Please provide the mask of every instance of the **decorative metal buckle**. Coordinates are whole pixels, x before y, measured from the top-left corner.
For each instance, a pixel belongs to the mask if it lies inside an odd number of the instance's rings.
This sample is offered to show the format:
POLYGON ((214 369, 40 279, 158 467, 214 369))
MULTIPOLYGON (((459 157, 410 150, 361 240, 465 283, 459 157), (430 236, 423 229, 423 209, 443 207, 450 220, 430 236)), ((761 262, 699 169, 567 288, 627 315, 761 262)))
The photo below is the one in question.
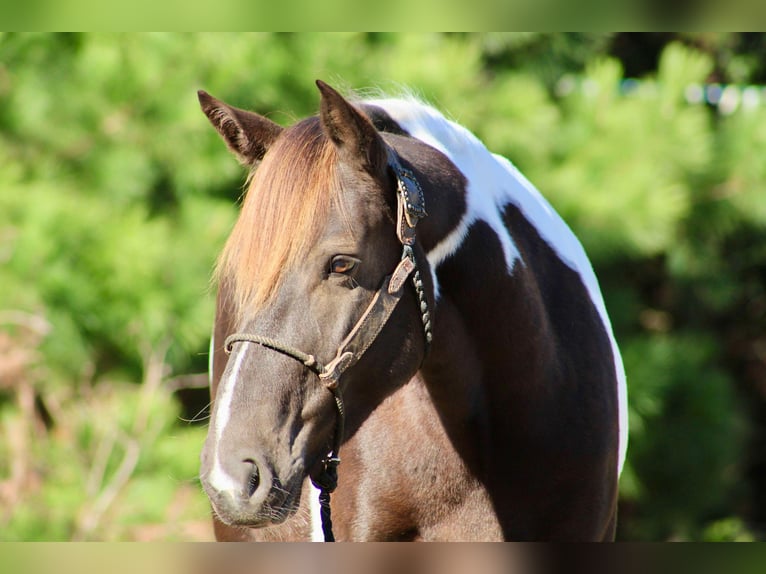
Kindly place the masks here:
POLYGON ((410 227, 415 227, 419 220, 427 216, 424 198, 422 190, 417 180, 412 172, 403 168, 399 165, 397 171, 398 187, 398 191, 404 203, 405 209, 405 216, 410 227))
POLYGON ((397 177, 397 189, 399 202, 402 206, 407 225, 412 228, 416 227, 419 220, 427 216, 425 205, 424 195, 419 183, 413 173, 402 166, 395 152, 389 149, 389 164, 397 177))

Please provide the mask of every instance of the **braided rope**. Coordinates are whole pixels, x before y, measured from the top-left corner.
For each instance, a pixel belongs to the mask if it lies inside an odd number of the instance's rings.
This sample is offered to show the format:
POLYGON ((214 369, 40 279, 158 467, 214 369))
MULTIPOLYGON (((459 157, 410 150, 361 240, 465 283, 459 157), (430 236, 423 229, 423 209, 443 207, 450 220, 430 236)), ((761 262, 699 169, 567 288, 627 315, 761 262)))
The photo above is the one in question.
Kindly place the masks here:
POLYGON ((402 258, 407 257, 411 259, 416 265, 412 279, 418 300, 419 309, 423 326, 424 334, 426 342, 426 353, 428 352, 432 339, 432 331, 429 308, 419 269, 417 264, 412 246, 408 245, 404 245, 402 258))
POLYGON ((319 375, 324 371, 324 366, 318 361, 314 355, 305 353, 294 347, 280 342, 268 337, 244 333, 235 333, 226 338, 224 346, 226 354, 230 354, 234 343, 239 342, 249 342, 257 344, 289 356, 297 360, 314 372, 319 375))

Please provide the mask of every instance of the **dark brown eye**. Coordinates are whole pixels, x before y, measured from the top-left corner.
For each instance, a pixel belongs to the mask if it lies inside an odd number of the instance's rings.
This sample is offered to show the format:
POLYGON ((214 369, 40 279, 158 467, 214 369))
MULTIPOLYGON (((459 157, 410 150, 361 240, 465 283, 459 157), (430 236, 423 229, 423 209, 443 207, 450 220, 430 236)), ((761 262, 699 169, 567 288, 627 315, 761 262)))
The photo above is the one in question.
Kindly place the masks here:
POLYGON ((338 255, 334 257, 331 262, 330 272, 334 274, 349 274, 355 268, 358 263, 357 259, 351 257, 338 255))

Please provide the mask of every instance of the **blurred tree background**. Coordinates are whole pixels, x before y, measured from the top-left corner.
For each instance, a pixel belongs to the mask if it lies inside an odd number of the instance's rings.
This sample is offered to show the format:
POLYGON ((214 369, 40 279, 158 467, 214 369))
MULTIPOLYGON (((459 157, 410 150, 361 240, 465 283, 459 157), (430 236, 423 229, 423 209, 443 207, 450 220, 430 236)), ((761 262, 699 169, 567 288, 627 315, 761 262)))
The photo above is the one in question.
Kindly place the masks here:
POLYGON ((615 34, 4 34, 0 35, 0 540, 180 540, 209 538, 208 507, 196 476, 207 416, 206 364, 214 304, 208 276, 235 217, 245 175, 197 108, 196 90, 202 88, 235 105, 260 111, 283 125, 317 110, 316 77, 342 88, 411 89, 475 132, 491 148, 514 161, 572 225, 593 259, 624 357, 629 382, 631 443, 621 485, 620 540, 746 540, 766 537, 766 106, 766 35, 753 33, 615 34))

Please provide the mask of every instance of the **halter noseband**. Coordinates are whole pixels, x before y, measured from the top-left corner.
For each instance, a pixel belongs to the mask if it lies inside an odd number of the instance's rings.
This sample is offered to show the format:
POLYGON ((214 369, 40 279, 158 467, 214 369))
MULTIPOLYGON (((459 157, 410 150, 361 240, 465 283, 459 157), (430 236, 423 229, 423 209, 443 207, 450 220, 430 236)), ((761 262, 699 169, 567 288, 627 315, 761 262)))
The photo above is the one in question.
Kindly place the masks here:
POLYGON ((402 166, 396 153, 388 149, 388 165, 395 175, 397 182, 397 235, 403 247, 401 260, 390 276, 386 277, 361 317, 338 347, 335 357, 324 366, 315 356, 265 336, 243 333, 234 333, 225 339, 225 351, 229 355, 235 342, 248 342, 257 344, 295 359, 317 375, 334 397, 337 411, 337 420, 331 452, 322 460, 323 468, 321 474, 311 482, 321 491, 319 496, 323 533, 326 541, 334 541, 330 508, 330 495, 337 486, 337 467, 340 463, 339 452, 343 436, 345 420, 345 410, 340 388, 340 379, 344 372, 359 361, 376 339, 392 315, 393 311, 404 294, 404 285, 411 274, 418 300, 427 352, 432 339, 430 314, 426 297, 413 249, 416 225, 426 214, 423 192, 413 173, 402 166))

